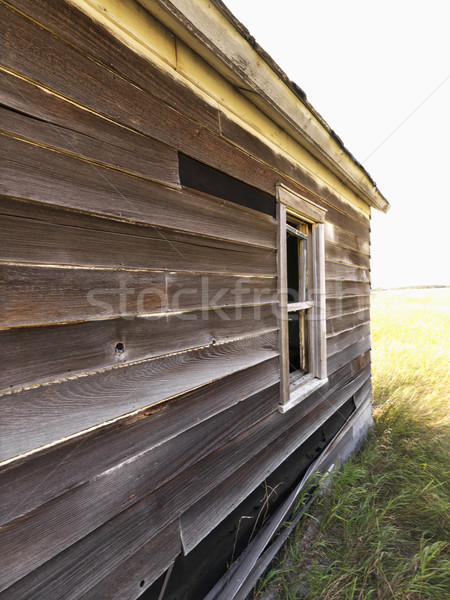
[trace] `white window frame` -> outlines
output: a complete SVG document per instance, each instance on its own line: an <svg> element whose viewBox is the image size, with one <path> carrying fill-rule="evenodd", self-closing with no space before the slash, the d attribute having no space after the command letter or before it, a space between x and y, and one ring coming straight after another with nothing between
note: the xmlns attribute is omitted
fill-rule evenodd
<svg viewBox="0 0 450 600"><path fill-rule="evenodd" d="M285 412L299 403L327 382L326 327L324 228L326 210L308 199L291 190L283 184L278 184L277 189L278 255L278 291L280 346L280 412ZM287 285L287 257L286 234L289 218L310 224L308 258L308 282L305 301L288 304ZM308 371L290 373L289 360L288 311L303 310L308 314L305 322L307 337Z"/></svg>

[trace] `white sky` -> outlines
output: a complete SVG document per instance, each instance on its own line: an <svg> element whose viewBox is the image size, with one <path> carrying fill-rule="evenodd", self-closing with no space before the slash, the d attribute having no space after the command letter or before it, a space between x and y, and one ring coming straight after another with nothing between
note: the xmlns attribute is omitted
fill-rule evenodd
<svg viewBox="0 0 450 600"><path fill-rule="evenodd" d="M370 2L358 0L224 0L228 7L287 74L306 92L308 99L341 138L346 146L367 169L391 205L388 215L373 211L372 230L372 286L377 287L432 284L450 284L449 254L450 180L450 0L379 0Z"/></svg>

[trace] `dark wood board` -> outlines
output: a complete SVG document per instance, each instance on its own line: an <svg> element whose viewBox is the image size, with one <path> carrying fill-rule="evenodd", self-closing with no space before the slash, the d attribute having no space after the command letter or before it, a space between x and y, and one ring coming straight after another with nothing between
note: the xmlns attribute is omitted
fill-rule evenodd
<svg viewBox="0 0 450 600"><path fill-rule="evenodd" d="M276 255L272 250L153 227L116 221L33 203L26 203L3 198L1 204L0 211L3 215L0 222L0 232L3 242L0 258L7 261L61 265L106 267L205 272L221 272L246 275L276 275Z"/></svg>
<svg viewBox="0 0 450 600"><path fill-rule="evenodd" d="M6 327L67 322L90 319L108 318L119 316L131 318L136 315L163 311L167 309L166 294L166 273L140 270L72 268L41 266L0 264L0 281L2 289L0 300L1 327Z"/></svg>
<svg viewBox="0 0 450 600"><path fill-rule="evenodd" d="M81 373L99 371L105 368L192 349L277 329L276 305L264 305L259 307L230 308L140 317L108 319L60 325L16 328L0 331L0 362L3 367L0 377L0 392L71 376Z"/></svg>
<svg viewBox="0 0 450 600"><path fill-rule="evenodd" d="M241 277L222 275L203 275L191 273L176 273L172 272L167 274L167 291L169 308L174 310L199 308L203 306L215 307L251 305L255 307L255 318L259 318L257 306L266 303L276 303L278 299L277 292L277 277Z"/></svg>
<svg viewBox="0 0 450 600"><path fill-rule="evenodd" d="M229 174L270 194L275 194L276 178L274 172L260 161L253 158L207 128L196 123L90 58L21 15L1 5L0 10L0 33L4 36L3 61L8 69L23 75L44 86L119 123L151 137ZM41 55L36 61L36 47Z"/></svg>
<svg viewBox="0 0 450 600"><path fill-rule="evenodd" d="M9 73L0 71L0 85L9 92L11 88L24 103L39 107L35 110L37 116L31 116L17 112L16 106L21 104L14 101L14 110L0 107L0 129L15 137L22 138L76 155L93 162L173 186L179 186L178 163L176 150L153 139L116 124L49 93L17 77L10 81L13 76ZM55 114L63 114L65 118L50 118ZM9 98L2 97L2 102L9 102ZM57 124L53 121L62 121L62 125ZM3 138L2 144L8 142Z"/></svg>
<svg viewBox="0 0 450 600"><path fill-rule="evenodd" d="M65 2L61 9L61 0L13 0L12 4L21 11L103 64L110 70L122 76L187 116L205 125L212 130L219 131L217 107L193 92L192 88L182 82L181 78L171 77L155 63L149 61L135 52L108 30L69 2ZM171 35L167 30L167 36Z"/></svg>
<svg viewBox="0 0 450 600"><path fill-rule="evenodd" d="M365 323L368 323L370 319L370 311L366 309L366 310L357 311L332 318L327 320L327 335L333 335L357 327Z"/></svg>
<svg viewBox="0 0 450 600"><path fill-rule="evenodd" d="M277 302L276 277L240 277L223 275L168 272L155 272L142 270L73 268L42 266L0 264L0 280L3 289L0 301L1 327L68 322L121 316L125 318L142 314L155 313L167 310L187 310L194 309L248 305L259 305ZM255 318L259 318L258 310L255 306ZM166 279L167 285L168 305L166 301Z"/></svg>
<svg viewBox="0 0 450 600"><path fill-rule="evenodd" d="M172 188L105 167L20 140L2 136L0 149L2 161L2 180L0 186L0 193L17 198L60 206L135 222L171 228L207 236L212 236L274 248L276 231L275 220L256 211L206 195Z"/></svg>
<svg viewBox="0 0 450 600"><path fill-rule="evenodd" d="M130 414L162 401L272 358L278 356L278 341L277 331L206 348L114 368L102 372L0 396L0 405L2 412L2 434L1 461L90 428Z"/></svg>
<svg viewBox="0 0 450 600"><path fill-rule="evenodd" d="M117 515L151 494L156 494L160 487L204 459L254 426L274 410L273 393L265 390L220 413L196 426L189 429L163 444L133 456L125 456L114 467L99 473L90 481L69 490L64 494L22 517L3 526L0 532L0 543L4 553L4 576L0 576L0 589L3 589L75 543ZM177 514L183 507L182 503L173 514ZM157 531L160 525L151 518Z"/></svg>
<svg viewBox="0 0 450 600"><path fill-rule="evenodd" d="M174 437L255 395L279 381L278 358L273 358L247 368L244 362L242 370L149 409L136 417L94 430L79 437L5 465L0 471L0 483L2 490L0 501L0 524L4 524L26 514L116 465L126 456L133 456L164 444ZM275 397L272 409L276 409L279 400Z"/></svg>

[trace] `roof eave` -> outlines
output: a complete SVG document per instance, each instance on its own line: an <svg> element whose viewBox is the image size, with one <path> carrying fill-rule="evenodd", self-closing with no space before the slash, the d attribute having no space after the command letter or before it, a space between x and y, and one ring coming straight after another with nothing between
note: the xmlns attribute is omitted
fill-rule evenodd
<svg viewBox="0 0 450 600"><path fill-rule="evenodd" d="M287 77L281 69L250 35L247 29L237 20L220 0L137 0L140 4L156 17L236 87L249 99L335 174L348 187L371 206L386 213L390 206L368 173L346 148L340 139L309 103L303 91Z"/></svg>

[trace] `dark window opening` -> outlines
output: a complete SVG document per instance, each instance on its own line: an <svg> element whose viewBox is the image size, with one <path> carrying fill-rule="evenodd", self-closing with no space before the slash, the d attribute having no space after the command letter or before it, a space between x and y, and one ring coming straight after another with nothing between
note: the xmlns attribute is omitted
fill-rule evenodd
<svg viewBox="0 0 450 600"><path fill-rule="evenodd" d="M288 294L287 301L288 303L299 302L299 238L287 231L286 235L287 249L287 282Z"/></svg>
<svg viewBox="0 0 450 600"><path fill-rule="evenodd" d="M180 183L184 186L212 195L275 217L276 211L276 206L275 197L271 195L190 157L182 153L178 153Z"/></svg>
<svg viewBox="0 0 450 600"><path fill-rule="evenodd" d="M304 373L308 372L307 331L305 319L307 308L305 304L301 307L297 303L306 303L307 298L308 270L307 266L308 258L308 236L310 232L310 225L301 221L288 220L286 224L286 259L287 281L288 327L289 351L289 373L297 372Z"/></svg>
<svg viewBox="0 0 450 600"><path fill-rule="evenodd" d="M300 315L296 312L288 313L288 327L289 349L289 372L291 373L301 369L300 350Z"/></svg>

